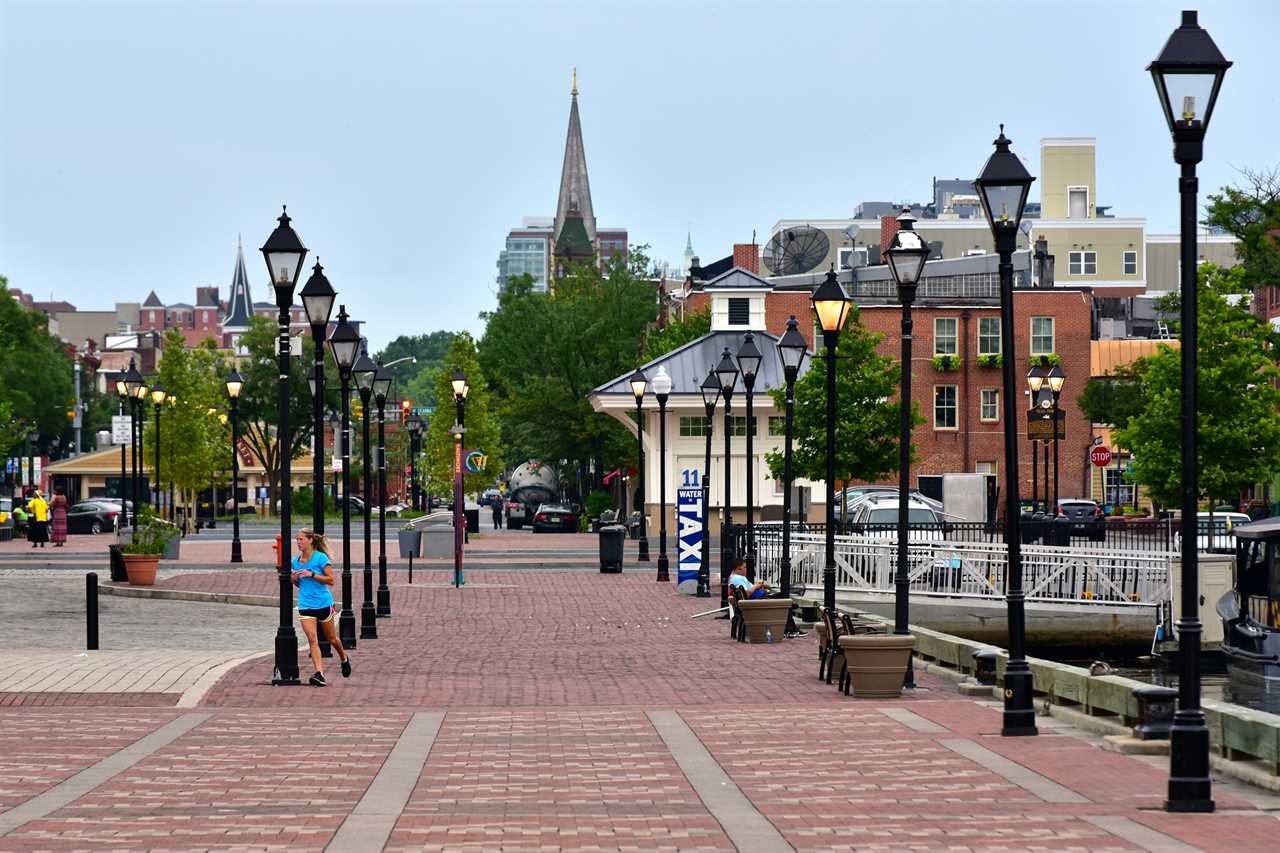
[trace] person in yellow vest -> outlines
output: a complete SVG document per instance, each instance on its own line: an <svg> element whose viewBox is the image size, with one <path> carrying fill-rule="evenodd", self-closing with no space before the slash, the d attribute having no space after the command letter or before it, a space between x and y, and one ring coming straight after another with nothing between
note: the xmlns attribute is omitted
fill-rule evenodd
<svg viewBox="0 0 1280 853"><path fill-rule="evenodd" d="M29 539L33 548L42 547L48 542L49 506L40 491L36 489L33 498L28 501L28 510L31 514L31 519L29 525Z"/></svg>

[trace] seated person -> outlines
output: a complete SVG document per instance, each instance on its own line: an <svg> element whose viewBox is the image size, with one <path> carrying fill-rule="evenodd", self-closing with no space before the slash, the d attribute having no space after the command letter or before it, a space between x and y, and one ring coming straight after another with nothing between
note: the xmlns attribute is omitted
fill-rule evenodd
<svg viewBox="0 0 1280 853"><path fill-rule="evenodd" d="M750 599L760 599L766 596L770 588L767 584L762 581L754 584L747 578L747 561L742 558L737 558L734 563L729 580L729 586L742 588L744 597Z"/></svg>

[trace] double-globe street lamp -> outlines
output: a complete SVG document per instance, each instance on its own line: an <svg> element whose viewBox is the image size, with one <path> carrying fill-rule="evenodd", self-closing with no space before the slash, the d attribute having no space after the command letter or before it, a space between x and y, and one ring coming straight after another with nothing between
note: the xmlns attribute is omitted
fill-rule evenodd
<svg viewBox="0 0 1280 853"><path fill-rule="evenodd" d="M425 425L420 417L415 411L407 421L410 443L409 455L410 459L410 485L411 501L414 511L418 511L420 507L420 492L417 474L417 461L421 437Z"/></svg>
<svg viewBox="0 0 1280 853"><path fill-rule="evenodd" d="M128 480L126 464L125 442L120 444L120 478L119 493L121 501L121 512L119 526L123 528L129 526L129 502ZM124 378L118 378L115 383L115 388L120 409L120 414L123 418L125 413L124 404L129 401L129 394ZM128 443L132 445L133 434L131 425L130 439Z"/></svg>
<svg viewBox="0 0 1280 853"><path fill-rule="evenodd" d="M753 333L749 331L744 334L743 341L736 355L737 364L742 377L746 403L746 446L745 460L747 556L751 579L755 579L754 506L755 460L753 442L755 431L755 420L753 406L754 386L763 357L755 341Z"/></svg>
<svg viewBox="0 0 1280 853"><path fill-rule="evenodd" d="M807 343L799 331L796 317L792 314L787 323L786 329L777 346L785 380L784 481L782 549L780 564L780 583L782 597L790 597L791 591L790 529L791 522L793 479L793 441L795 386L801 366L808 351Z"/></svg>
<svg viewBox="0 0 1280 853"><path fill-rule="evenodd" d="M234 367L225 381L225 385L230 408L232 466L232 480L231 484L233 511L233 535L231 546L230 563L239 563L243 562L240 535L240 516L238 494L239 459L238 434L238 401L245 382L242 377Z"/></svg>
<svg viewBox="0 0 1280 853"><path fill-rule="evenodd" d="M912 406L912 357L913 331L912 308L930 251L926 243L914 229L915 216L905 207L897 221L898 230L885 253L890 272L895 282L901 309L901 381L899 429L899 485L897 531L897 561L895 579L894 633L900 635L909 634L909 527ZM908 656L904 687L915 688L912 659Z"/></svg>
<svg viewBox="0 0 1280 853"><path fill-rule="evenodd" d="M731 407L732 398L738 375L738 369L730 353L729 347L724 347L720 361L715 368L715 372L720 382L720 393L724 400L724 438L725 456L723 465L724 475L724 501L721 531L721 570L720 574L721 608L728 608L728 581L735 559L732 525L731 500L731 441L733 430Z"/></svg>
<svg viewBox="0 0 1280 853"><path fill-rule="evenodd" d="M1007 574L1006 590L1009 632L1009 660L1006 668L1002 736L1029 736L1037 734L1032 696L1032 676L1025 654L1025 594L1022 587L1022 574L1017 426L1012 258L1027 197L1033 178L1010 148L1001 124L1000 135L994 142L996 148L975 183L999 258L999 273L1001 301L1001 329L1003 420L1005 471Z"/></svg>
<svg viewBox="0 0 1280 853"><path fill-rule="evenodd" d="M701 480L702 492L701 502L703 523L701 559L697 582L696 597L710 597L710 509L709 511L711 453L715 411L721 391L720 380L713 365L699 387L704 404L705 416L705 453L704 468Z"/></svg>
<svg viewBox="0 0 1280 853"><path fill-rule="evenodd" d="M157 380L150 385L148 394L153 404L155 420L155 439L153 451L153 474L155 481L152 485L153 496L153 506L159 516L163 492L160 473L161 469L161 412L167 393L162 383Z"/></svg>
<svg viewBox="0 0 1280 853"><path fill-rule="evenodd" d="M308 320L313 342L313 364L311 369L310 386L312 397L312 410L314 443L313 464L313 499L312 528L317 533L323 533L326 502L324 492L324 431L323 427L325 387L324 364L324 341L336 295L318 259L311 274L299 294Z"/></svg>
<svg viewBox="0 0 1280 853"><path fill-rule="evenodd" d="M140 472L142 453L142 432L139 414L140 402L147 392L145 381L131 358L129 367L125 375L124 382L130 405L132 438L131 467L131 494L133 506L132 523L136 529L137 517L141 504L141 482Z"/></svg>
<svg viewBox="0 0 1280 853"><path fill-rule="evenodd" d="M644 422L643 401L648 385L648 379L638 367L628 380L636 403L637 425L637 482L635 508L639 517L639 537L637 562L649 562L649 551L644 503L644 490L646 485L645 468L645 457L643 445L643 428Z"/></svg>
<svg viewBox="0 0 1280 853"><path fill-rule="evenodd" d="M836 608L835 589L835 430L836 408L836 352L840 334L850 312L852 301L841 284L840 285L833 267L811 296L812 307L823 335L826 369L826 434L825 438L826 472L825 480L826 504L825 547L823 577L823 602L827 611L832 614ZM830 641L834 647L834 635Z"/></svg>
<svg viewBox="0 0 1280 853"><path fill-rule="evenodd" d="M363 543L364 547L363 588L360 622L360 639L377 639L376 608L374 601L371 543L372 464L370 441L370 407L377 364L367 354L367 343L362 340L360 354L352 369L361 402L362 444Z"/></svg>
<svg viewBox="0 0 1280 853"><path fill-rule="evenodd" d="M666 405L674 383L663 365L659 367L652 382L652 388L659 405L659 425L660 443L659 466L660 532L659 554L657 562L657 582L670 582L669 563L667 548L667 513L665 495L666 483Z"/></svg>
<svg viewBox="0 0 1280 853"><path fill-rule="evenodd" d="M290 413L291 335L291 312L294 293L307 250L292 227L285 207L278 219L278 224L261 248L275 294L278 311L278 398L277 445L280 450L280 505L279 622L275 645L275 668L272 685L291 686L299 684L297 638L293 625L293 601L291 575L292 545L291 519L292 473L290 446L292 441Z"/></svg>
<svg viewBox="0 0 1280 853"><path fill-rule="evenodd" d="M350 559L350 384L360 342L359 334L349 323L344 304L339 309L338 321L329 337L329 346L339 373L340 384L341 418L342 529L343 553L342 576L342 606L339 617L339 638L344 648L351 649L356 647L355 617L352 608L352 584Z"/></svg>
<svg viewBox="0 0 1280 853"><path fill-rule="evenodd" d="M392 382L392 374L385 365L378 363L373 382L373 394L378 414L378 457L377 455L379 514L379 562L376 613L377 618L391 617L390 594L387 575L385 523L386 507L385 406Z"/></svg>
<svg viewBox="0 0 1280 853"><path fill-rule="evenodd" d="M1181 26L1172 33L1157 59L1148 66L1174 143L1174 159L1181 169L1179 184L1181 205L1180 244L1182 457L1181 476L1181 611L1176 625L1180 656L1179 701L1171 733L1171 766L1166 811L1205 812L1214 810L1209 772L1209 733L1201 706L1199 660L1202 630L1198 612L1197 512L1198 508L1197 384L1197 318L1196 207L1198 184L1195 168L1203 156L1203 142L1225 73L1232 63L1226 60L1207 32L1198 25L1196 11L1183 11Z"/></svg>

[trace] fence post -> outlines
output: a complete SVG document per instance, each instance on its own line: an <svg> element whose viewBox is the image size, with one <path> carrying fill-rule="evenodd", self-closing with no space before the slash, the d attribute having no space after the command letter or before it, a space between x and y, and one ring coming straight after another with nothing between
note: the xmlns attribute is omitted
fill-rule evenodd
<svg viewBox="0 0 1280 853"><path fill-rule="evenodd" d="M99 650L98 589L98 576L94 571L86 574L86 644L87 650Z"/></svg>

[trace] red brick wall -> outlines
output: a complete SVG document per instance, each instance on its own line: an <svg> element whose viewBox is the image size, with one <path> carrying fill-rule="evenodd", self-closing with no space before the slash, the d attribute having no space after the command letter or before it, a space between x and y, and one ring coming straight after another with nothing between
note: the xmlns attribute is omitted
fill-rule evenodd
<svg viewBox="0 0 1280 853"><path fill-rule="evenodd" d="M885 215L880 217L880 249L882 257L896 235L899 229L896 215Z"/></svg>
<svg viewBox="0 0 1280 853"><path fill-rule="evenodd" d="M773 291L766 296L765 307L765 317L766 327L769 332L779 337L785 332L788 319L792 315L796 316L799 329L812 351L814 345L813 336L814 327L809 291Z"/></svg>
<svg viewBox="0 0 1280 853"><path fill-rule="evenodd" d="M733 251L733 259L734 267L748 270L753 273L759 274L759 258L758 247L754 244L734 244Z"/></svg>
<svg viewBox="0 0 1280 853"><path fill-rule="evenodd" d="M912 433L917 457L911 476L974 471L978 462L995 461L1004 495L1003 422L983 422L980 418L980 391L984 388L1002 388L1002 371L976 366L978 317L999 317L997 307L954 308L917 305L915 310L912 373L913 398L926 422ZM1030 495L1032 475L1031 445L1026 440L1025 412L1029 405L1024 379L1028 369L1030 319L1033 315L1055 317L1055 348L1068 379L1059 403L1066 414L1066 439L1059 443L1059 496L1066 498L1087 494L1085 463L1092 435L1090 422L1074 403L1090 373L1090 296L1076 291L1018 291L1015 296L1015 372L1018 382L1020 495ZM942 373L933 368L934 319L938 317L958 318L960 371ZM900 352L900 308L896 306L863 306L860 316L865 327L885 335L879 351L896 359ZM958 430L933 429L933 397L935 384L958 386Z"/></svg>

